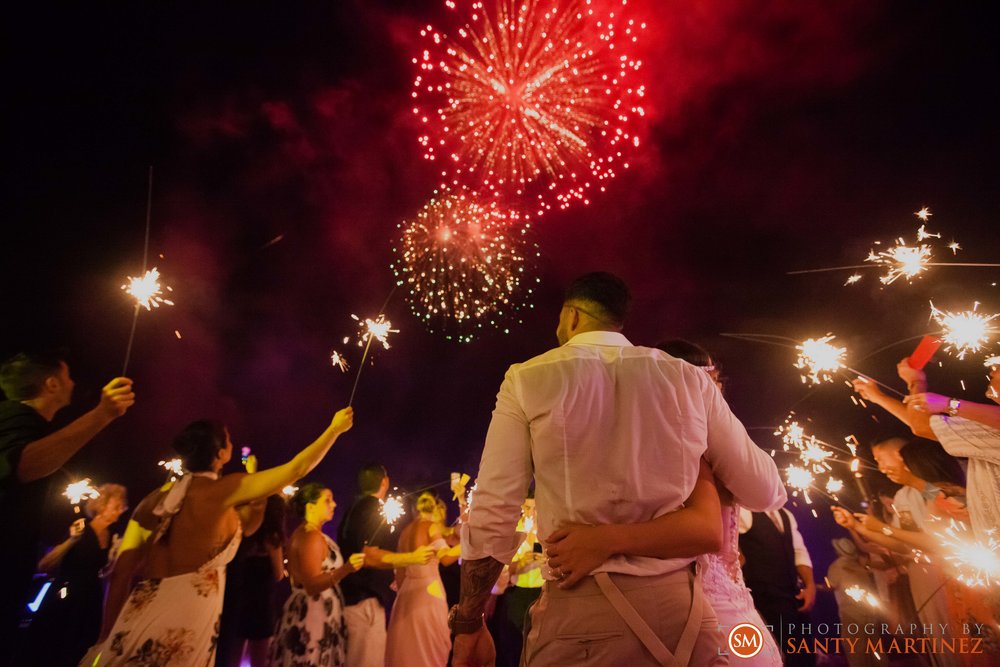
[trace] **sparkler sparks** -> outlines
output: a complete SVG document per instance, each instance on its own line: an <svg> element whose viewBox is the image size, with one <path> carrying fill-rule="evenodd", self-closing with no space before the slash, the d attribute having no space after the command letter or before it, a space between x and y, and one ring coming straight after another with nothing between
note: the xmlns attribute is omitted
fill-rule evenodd
<svg viewBox="0 0 1000 667"><path fill-rule="evenodd" d="M843 590L845 594L856 602L861 602L863 601L873 608L879 607L879 600L871 593L859 586L854 585Z"/></svg>
<svg viewBox="0 0 1000 667"><path fill-rule="evenodd" d="M500 327L526 306L538 279L530 279L531 262L539 256L536 245L528 241L530 225L522 223L518 214L466 191L446 192L430 200L412 221L401 224L400 248L393 250L398 257L391 267L400 284L409 287L408 301L412 312L432 330L443 331L447 337L469 342L476 331L488 326Z"/></svg>
<svg viewBox="0 0 1000 667"><path fill-rule="evenodd" d="M826 490L828 494L834 495L840 493L844 488L844 483L840 480L835 478L831 478L827 480L826 486Z"/></svg>
<svg viewBox="0 0 1000 667"><path fill-rule="evenodd" d="M1000 544L995 537L995 529L988 531L985 538L981 540L974 540L964 523L951 519L948 528L936 534L945 549L944 558L955 571L955 579L969 586L987 587L1000 580Z"/></svg>
<svg viewBox="0 0 1000 667"><path fill-rule="evenodd" d="M70 501L73 506L78 508L82 501L86 499L94 499L100 497L100 493L96 488L92 486L90 478L86 478L82 480L68 484L63 494Z"/></svg>
<svg viewBox="0 0 1000 667"><path fill-rule="evenodd" d="M794 367L807 371L802 377L803 382L810 381L814 384L833 381L833 374L844 368L844 357L847 348L836 347L830 343L836 336L829 334L821 339L807 339L795 348L800 352Z"/></svg>
<svg viewBox="0 0 1000 667"><path fill-rule="evenodd" d="M157 465L163 468L170 474L172 480L176 479L184 474L182 459L178 458L174 458L169 460L160 460Z"/></svg>
<svg viewBox="0 0 1000 667"><path fill-rule="evenodd" d="M997 330L989 324L993 319L997 318L1000 314L985 315L976 311L980 303L976 302L971 310L960 312L950 312L939 310L931 303L931 316L937 323L943 327L941 338L947 350L955 350L959 359L964 359L965 355L970 352L976 353L983 345L989 342L991 336Z"/></svg>
<svg viewBox="0 0 1000 667"><path fill-rule="evenodd" d="M375 320L366 317L363 321L356 315L352 314L351 317L357 321L362 330L358 343L359 346L367 346L371 340L375 340L381 343L386 350L390 348L388 338L390 333L398 333L399 329L393 329L390 321L386 320L384 314L379 314Z"/></svg>
<svg viewBox="0 0 1000 667"><path fill-rule="evenodd" d="M292 498L299 489L299 487L294 485L288 485L283 488L281 492L284 498L288 499Z"/></svg>
<svg viewBox="0 0 1000 667"><path fill-rule="evenodd" d="M396 496L387 496L385 500L381 502L381 507L380 512L387 525L394 527L396 523L405 513L405 508L401 499Z"/></svg>
<svg viewBox="0 0 1000 667"><path fill-rule="evenodd" d="M929 207L924 206L918 211L913 214L923 222L927 222L929 218L933 215L930 211Z"/></svg>
<svg viewBox="0 0 1000 667"><path fill-rule="evenodd" d="M788 484L799 491L807 491L812 484L814 480L812 473L805 469L797 466L788 466L786 469L786 479Z"/></svg>
<svg viewBox="0 0 1000 667"><path fill-rule="evenodd" d="M330 357L332 366L340 368L341 372L346 372L349 367L346 358L337 351L332 351Z"/></svg>
<svg viewBox="0 0 1000 667"><path fill-rule="evenodd" d="M585 0L513 0L498 0L487 9L487 1L471 1L466 24L447 35L428 26L420 32L426 46L413 61L418 70L414 80L413 111L426 130L418 137L427 160L443 162L441 175L453 185L467 185L499 194L512 191L524 203L533 202L536 214L541 215L555 205L563 210L574 201L588 202L586 192L596 185L602 192L619 168L628 168L627 154L641 143L633 128L645 112L641 104L646 90L638 78L642 63L632 52L645 25L622 16L628 0L614 0L602 9Z"/></svg>
<svg viewBox="0 0 1000 667"><path fill-rule="evenodd" d="M135 299L137 307L143 307L149 310L161 306L159 304L174 305L172 301L164 298L162 290L173 291L169 286L160 287L159 281L160 275L156 267L146 272L142 277L127 277L127 283L120 287Z"/></svg>
<svg viewBox="0 0 1000 667"><path fill-rule="evenodd" d="M900 237L896 245L887 250L876 252L872 249L865 261L887 268L887 273L879 279L884 285L888 285L903 277L909 282L927 269L928 264L932 258L932 251L930 245L924 244L910 246ZM918 232L918 239L927 238L923 226Z"/></svg>

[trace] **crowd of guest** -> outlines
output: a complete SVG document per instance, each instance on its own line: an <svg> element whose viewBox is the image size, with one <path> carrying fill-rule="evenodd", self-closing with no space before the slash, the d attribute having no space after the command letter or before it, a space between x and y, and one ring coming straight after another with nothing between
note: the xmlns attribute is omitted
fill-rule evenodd
<svg viewBox="0 0 1000 667"><path fill-rule="evenodd" d="M96 408L59 430L49 428L55 414L69 403L74 388L67 363L59 355L20 354L4 363L0 377L7 400L0 407L0 510L11 541L4 551L1 664L76 665L253 665L443 666L450 664L455 628L449 628L449 601L459 599L449 574L461 556L461 535L468 513L461 487L454 489L459 514L449 518L447 505L432 488L410 494L409 520L396 531L381 511L391 483L386 466L374 462L357 472L357 493L335 532L328 528L337 505L333 490L319 482L302 482L354 422L353 409L338 410L317 438L281 466L223 474L235 448L223 423L194 421L173 439L184 468L183 475L142 498L119 536L114 530L129 504L124 486L103 484L65 540L42 552L38 540L46 479L137 400L129 378L109 381ZM496 644L496 664L520 665L532 607L543 591L575 587L599 564L617 556L698 559L699 586L715 614L723 637L742 622L770 630L749 665L815 664L815 654L787 649L805 636L818 590L834 592L844 630L884 622L948 640L961 628L976 627L988 655L1000 655L995 591L974 588L944 557L948 541L990 537L1000 518L1000 407L928 393L926 375L903 362L898 372L910 391L902 402L862 378L853 383L861 397L888 410L912 431L914 438L892 437L871 444L871 454L884 478L879 501L860 514L834 506L834 518L847 532L831 541L837 557L824 578L814 577L813 564L794 515L783 507L784 490L758 494L759 502L741 503L738 480L723 481L705 461L682 508L642 524L570 524L539 539L533 493L522 499L516 542L485 603L485 618ZM718 367L701 347L676 340L661 344L662 353L702 370L721 395ZM934 665L990 664L988 659L945 651L926 655ZM987 397L998 403L1000 359L993 358ZM870 651L844 655L851 665L880 664ZM634 546L639 529L657 538L655 548ZM760 450L763 478L774 465ZM296 481L301 485L286 499L281 491Z"/></svg>

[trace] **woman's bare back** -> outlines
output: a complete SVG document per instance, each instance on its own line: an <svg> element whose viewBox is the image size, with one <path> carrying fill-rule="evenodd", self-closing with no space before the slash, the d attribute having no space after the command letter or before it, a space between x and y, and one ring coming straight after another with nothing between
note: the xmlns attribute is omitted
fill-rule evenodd
<svg viewBox="0 0 1000 667"><path fill-rule="evenodd" d="M146 578L163 578L195 571L217 554L230 542L239 526L240 520L235 509L224 504L218 486L222 481L197 477L192 480L179 512L175 515L165 535L157 542L149 545L142 574ZM154 530L160 519L152 514L152 510L165 491L159 490L146 497L136 512L136 520L146 527Z"/></svg>

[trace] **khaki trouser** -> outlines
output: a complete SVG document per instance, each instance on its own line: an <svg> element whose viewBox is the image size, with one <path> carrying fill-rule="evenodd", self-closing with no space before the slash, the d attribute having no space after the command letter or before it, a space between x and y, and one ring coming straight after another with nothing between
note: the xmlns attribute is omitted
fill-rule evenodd
<svg viewBox="0 0 1000 667"><path fill-rule="evenodd" d="M663 665L646 647L601 589L595 577L591 575L569 590L563 590L547 581L538 602L529 610L529 628L522 657L522 667L607 666L628 665L632 667ZM610 574L609 580L670 653L675 651L691 612L693 587L700 586L688 569L663 575L644 577ZM727 665L729 660L719 653L724 641L715 614L707 600L703 600L701 622L693 629L697 631L688 663L693 667Z"/></svg>
<svg viewBox="0 0 1000 667"><path fill-rule="evenodd" d="M346 667L384 667L387 635L385 611L378 599L368 598L357 604L344 606L344 617L348 632L347 655Z"/></svg>

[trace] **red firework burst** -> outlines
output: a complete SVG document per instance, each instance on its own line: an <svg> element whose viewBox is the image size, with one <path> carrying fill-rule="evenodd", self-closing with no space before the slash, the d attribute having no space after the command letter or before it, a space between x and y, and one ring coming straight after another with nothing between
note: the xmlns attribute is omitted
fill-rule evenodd
<svg viewBox="0 0 1000 667"><path fill-rule="evenodd" d="M489 191L524 209L525 213L540 215L554 206L564 209L577 200L588 204L587 191L595 186L602 191L619 169L628 168L628 152L640 144L633 125L643 116L644 85L638 80L641 62L633 53L644 24L623 16L627 0L498 0L490 10L480 0L469 4L466 23L447 36L429 26L420 32L428 43L420 56L412 60L419 69L414 81L414 111L426 129L419 138L427 159L442 163L443 186L460 186Z"/></svg>

